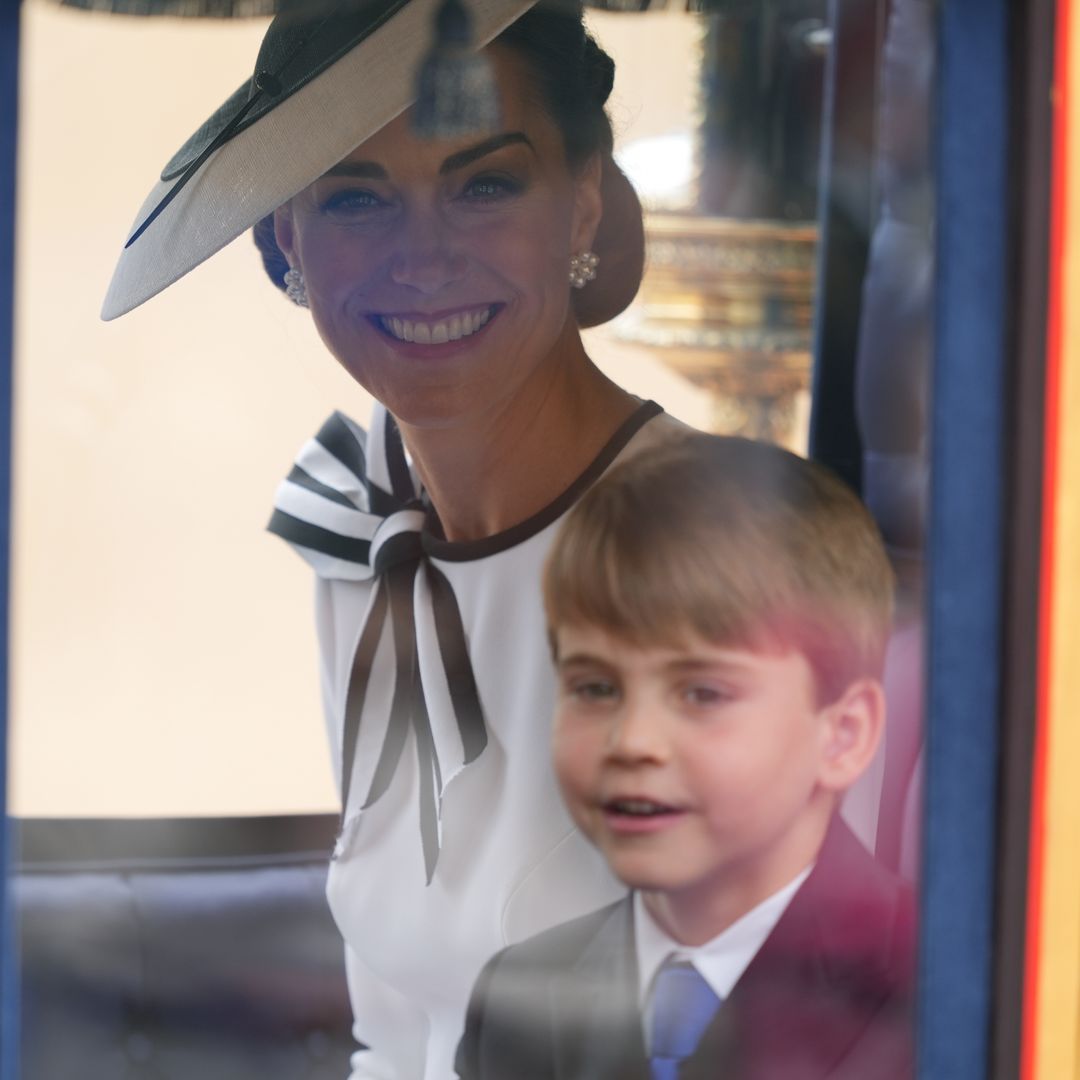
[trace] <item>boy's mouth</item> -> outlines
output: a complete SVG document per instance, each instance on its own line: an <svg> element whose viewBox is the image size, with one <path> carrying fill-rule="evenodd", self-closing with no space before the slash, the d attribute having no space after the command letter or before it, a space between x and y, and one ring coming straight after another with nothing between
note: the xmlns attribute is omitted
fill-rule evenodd
<svg viewBox="0 0 1080 1080"><path fill-rule="evenodd" d="M613 798L602 802L601 807L607 828L613 836L637 836L663 831L682 818L684 811L680 808L645 797L635 796Z"/></svg>
<svg viewBox="0 0 1080 1080"><path fill-rule="evenodd" d="M618 798L607 801L603 805L605 811L610 814L615 814L633 817L655 817L661 815L677 813L677 808L648 799L640 798Z"/></svg>

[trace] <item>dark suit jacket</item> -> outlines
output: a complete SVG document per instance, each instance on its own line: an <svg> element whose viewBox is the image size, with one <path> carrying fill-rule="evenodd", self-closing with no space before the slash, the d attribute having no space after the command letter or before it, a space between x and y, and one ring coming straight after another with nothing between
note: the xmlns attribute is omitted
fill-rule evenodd
<svg viewBox="0 0 1080 1080"><path fill-rule="evenodd" d="M814 868L706 1031L693 1058L684 1063L679 1080L906 1080L913 1075L912 999L914 950L914 906L910 889L874 861L838 818L831 827ZM463 1080L649 1080L640 1015L631 905L629 898L501 951L485 966L474 989L456 1065Z"/></svg>

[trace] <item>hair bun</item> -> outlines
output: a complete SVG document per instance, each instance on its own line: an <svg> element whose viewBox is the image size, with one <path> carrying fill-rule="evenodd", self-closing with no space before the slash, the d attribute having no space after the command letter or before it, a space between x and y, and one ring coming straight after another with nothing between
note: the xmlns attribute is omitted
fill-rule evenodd
<svg viewBox="0 0 1080 1080"><path fill-rule="evenodd" d="M590 34L586 33L584 45L583 64L583 75L586 88L595 101L601 106L605 104L611 92L614 83L615 67L614 61L596 42Z"/></svg>
<svg viewBox="0 0 1080 1080"><path fill-rule="evenodd" d="M631 303L639 288L643 274L645 245L642 209L634 188L608 152L602 156L601 190L603 212L592 246L600 261L597 278L584 289L572 291L572 303L579 326L585 328L608 322L619 314Z"/></svg>

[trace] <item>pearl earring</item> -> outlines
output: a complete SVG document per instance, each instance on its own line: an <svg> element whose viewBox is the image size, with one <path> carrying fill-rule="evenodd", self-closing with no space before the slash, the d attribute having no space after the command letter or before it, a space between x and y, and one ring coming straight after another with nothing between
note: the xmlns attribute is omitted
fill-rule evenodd
<svg viewBox="0 0 1080 1080"><path fill-rule="evenodd" d="M291 267L283 276L283 281L286 287L286 295L298 306L307 308L309 305L305 281L301 271Z"/></svg>
<svg viewBox="0 0 1080 1080"><path fill-rule="evenodd" d="M569 269L569 281L572 287L580 289L596 278L599 257L591 251L571 255Z"/></svg>

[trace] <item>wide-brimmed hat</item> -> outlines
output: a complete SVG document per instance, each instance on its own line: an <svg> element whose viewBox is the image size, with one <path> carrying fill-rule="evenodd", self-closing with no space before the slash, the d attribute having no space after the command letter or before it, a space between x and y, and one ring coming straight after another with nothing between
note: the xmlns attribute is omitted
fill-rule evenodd
<svg viewBox="0 0 1080 1080"><path fill-rule="evenodd" d="M435 14L442 0L328 0L313 8L309 2L278 14L265 36L252 76L208 119L170 160L139 212L103 303L102 318L108 320L126 313L167 287L298 193L407 108L416 97L416 75L431 44ZM532 0L467 0L474 41L478 47L488 43L536 2Z"/></svg>

